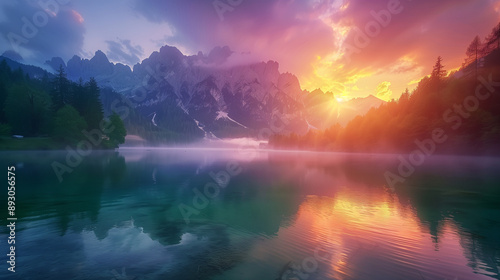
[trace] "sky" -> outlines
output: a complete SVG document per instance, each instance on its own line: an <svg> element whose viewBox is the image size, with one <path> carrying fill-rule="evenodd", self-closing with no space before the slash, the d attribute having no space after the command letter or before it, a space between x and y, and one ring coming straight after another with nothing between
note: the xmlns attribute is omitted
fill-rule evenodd
<svg viewBox="0 0 500 280"><path fill-rule="evenodd" d="M273 60L279 62L281 72L290 72L298 77L303 89L330 91L340 100L375 95L385 100L397 99L406 88L413 89L421 78L430 73L438 56L442 56L446 70L458 69L465 59L465 51L475 36L486 37L500 20L500 0L270 0L13 0L1 0L0 5L0 53L16 51L30 64L43 65L44 61L58 55L66 61L75 55L90 59L97 50L102 50L111 61L133 66L164 45L174 46L187 55L210 52L215 46L229 46L233 53L232 61L243 63Z"/></svg>

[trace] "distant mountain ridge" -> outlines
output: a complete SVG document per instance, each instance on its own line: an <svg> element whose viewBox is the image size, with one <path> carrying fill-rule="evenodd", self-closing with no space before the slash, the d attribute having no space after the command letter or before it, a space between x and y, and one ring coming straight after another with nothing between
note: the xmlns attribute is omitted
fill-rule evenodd
<svg viewBox="0 0 500 280"><path fill-rule="evenodd" d="M178 117L189 121L189 127L194 126L201 131L205 138L256 137L264 133L295 133L302 134L312 129L324 129L338 123L344 125L357 115L366 113L370 108L380 106L384 101L373 97L341 103L337 101L332 93L324 93L319 90L311 92L301 89L298 78L290 73L279 73L279 63L273 61L236 65L228 64L233 52L227 47L216 47L207 55L201 53L191 56L184 55L175 47L165 46L131 69L127 65L111 63L102 51L97 51L92 59L85 59L75 56L66 63L60 58L53 58L45 63L56 71L61 65L70 79L75 81L88 79L93 76L101 87L108 88L130 98L145 90L146 97L135 106L134 110L145 119L149 119L151 125L169 130L175 129L171 123Z"/></svg>
<svg viewBox="0 0 500 280"><path fill-rule="evenodd" d="M0 55L0 62L5 61L8 66L12 69L15 70L20 69L26 74L30 76L30 78L41 79L45 77L50 78L52 78L54 75L39 67L30 65L27 65L17 61L13 60L10 58L2 55L1 57Z"/></svg>

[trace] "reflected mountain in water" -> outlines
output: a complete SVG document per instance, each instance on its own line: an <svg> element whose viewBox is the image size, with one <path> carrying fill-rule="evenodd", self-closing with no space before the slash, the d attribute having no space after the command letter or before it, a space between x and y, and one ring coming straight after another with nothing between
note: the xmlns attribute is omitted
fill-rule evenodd
<svg viewBox="0 0 500 280"><path fill-rule="evenodd" d="M127 151L97 152L88 157L59 183L51 167L53 160L64 162L66 153L42 152L37 154L3 153L0 161L5 165L18 165L19 262L24 264L19 276L35 275L48 279L54 275L68 279L111 279L116 271L126 268L127 275L145 279L276 279L285 270L286 276L313 279L455 279L498 279L500 258L499 173L500 160L483 158L451 157L432 158L403 183L392 190L388 186L383 173L398 169L396 156L274 152L259 153L253 159L236 151L214 150L159 150ZM193 206L194 188L202 189L208 183L215 181L210 174L226 170L228 162L237 163L243 172L231 178L229 184L186 222L179 208L181 204ZM52 258L44 257L49 250Z"/></svg>

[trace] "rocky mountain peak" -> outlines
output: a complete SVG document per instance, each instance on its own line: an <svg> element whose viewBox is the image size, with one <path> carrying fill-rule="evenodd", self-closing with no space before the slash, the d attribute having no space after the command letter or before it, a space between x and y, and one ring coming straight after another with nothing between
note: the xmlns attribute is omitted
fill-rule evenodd
<svg viewBox="0 0 500 280"><path fill-rule="evenodd" d="M98 50L97 52L96 50L94 57L90 59L90 62L95 65L100 65L104 66L109 64L110 63L106 55L100 50Z"/></svg>
<svg viewBox="0 0 500 280"><path fill-rule="evenodd" d="M170 119L176 111L175 118L189 120L206 135L217 137L255 136L260 129L271 127L270 120L276 122L277 115L286 125L283 131L273 131L277 133L304 133L310 125L319 128L325 128L338 121L338 105L332 94L316 90L311 93L302 90L298 78L291 73L279 73L279 63L275 61L231 65L226 63L234 53L229 47L215 47L206 55L200 52L196 55L186 56L176 48L167 45L152 54L142 62L135 65L132 72L126 65L111 63L102 51L97 51L91 60L74 56L67 64L67 71L69 79L78 80L81 76L85 81L94 76L100 86L109 87L127 96L134 96L132 89L148 84L146 99L136 107L138 113L144 118L154 118L154 125L170 129ZM54 58L50 64L57 64L61 60Z"/></svg>
<svg viewBox="0 0 500 280"><path fill-rule="evenodd" d="M48 60L44 63L47 65L54 71L58 71L61 65L65 71L66 69L66 64L62 58L60 57L54 57L50 60Z"/></svg>

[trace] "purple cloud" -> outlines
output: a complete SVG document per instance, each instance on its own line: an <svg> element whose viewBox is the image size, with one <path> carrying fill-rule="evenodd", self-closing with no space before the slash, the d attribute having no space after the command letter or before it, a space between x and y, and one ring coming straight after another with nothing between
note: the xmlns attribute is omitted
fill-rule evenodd
<svg viewBox="0 0 500 280"><path fill-rule="evenodd" d="M85 29L83 25L83 19L76 11L72 9L70 4L64 4L65 1L53 1L56 5L45 6L39 4L45 1L17 1L3 5L2 11L5 16L0 23L0 34L9 44L3 47L7 50L13 50L20 53L25 58L29 57L39 62L42 62L54 56L60 56L64 58L68 58L75 54L80 53L83 44Z"/></svg>

